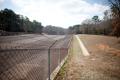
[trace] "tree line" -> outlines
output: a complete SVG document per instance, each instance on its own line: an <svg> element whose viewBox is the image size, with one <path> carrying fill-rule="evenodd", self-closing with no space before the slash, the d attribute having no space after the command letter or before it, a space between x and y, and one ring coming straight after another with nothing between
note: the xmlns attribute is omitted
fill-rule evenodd
<svg viewBox="0 0 120 80"><path fill-rule="evenodd" d="M0 29L1 31L14 32L35 32L42 33L43 26L42 26L41 22L35 21L37 20L30 21L28 17L24 17L23 15L16 14L15 12L10 9L7 9L7 8L3 10L0 10Z"/></svg>
<svg viewBox="0 0 120 80"><path fill-rule="evenodd" d="M92 19L87 19L82 22L82 24L78 24L76 25L70 26L68 30L69 30L69 33L76 34L96 34L100 35L98 34L103 35L113 35L117 37L120 37L120 0L108 0L109 6L110 6L110 10L106 10L104 13L104 17L101 21L99 18L100 17L96 15L91 18Z"/></svg>
<svg viewBox="0 0 120 80"><path fill-rule="evenodd" d="M111 33L112 29L111 19L109 15L107 14L108 15L104 15L104 19L102 20L99 19L99 16L96 15L91 18L92 19L87 19L82 22L82 24L74 25L70 27L69 28L69 33L78 34L90 34L105 35L109 35ZM107 12L106 10L105 14Z"/></svg>
<svg viewBox="0 0 120 80"><path fill-rule="evenodd" d="M0 32L5 32L3 33L11 32L9 33L14 32L18 32L33 33L40 33L40 34L42 33L54 35L61 35L66 34L67 31L68 30L60 27L49 25L48 24L45 28L41 23L42 22L35 21L37 20L30 21L28 17L21 15L17 14L13 11L11 9L7 9L7 8L3 10L0 10Z"/></svg>
<svg viewBox="0 0 120 80"><path fill-rule="evenodd" d="M61 28L63 27L58 27L50 25L47 25L47 26L43 28L43 32L47 34L56 35L63 35L67 33L67 29Z"/></svg>

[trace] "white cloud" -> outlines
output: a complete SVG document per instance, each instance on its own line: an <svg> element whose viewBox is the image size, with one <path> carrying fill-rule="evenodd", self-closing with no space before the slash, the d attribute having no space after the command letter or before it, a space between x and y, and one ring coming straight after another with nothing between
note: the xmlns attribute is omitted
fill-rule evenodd
<svg viewBox="0 0 120 80"><path fill-rule="evenodd" d="M18 13L28 16L32 21L34 19L42 22L44 24L42 25L47 25L51 24L51 25L67 27L71 25L78 24L79 24L84 20L87 18L89 18L93 16L94 15L100 15L100 18L102 14L107 8L108 10L108 7L100 4L91 4L89 3L85 0L11 0L14 5L20 9Z"/></svg>
<svg viewBox="0 0 120 80"><path fill-rule="evenodd" d="M0 0L0 8L3 4L4 0Z"/></svg>
<svg viewBox="0 0 120 80"><path fill-rule="evenodd" d="M0 3L4 2L4 0L0 0Z"/></svg>
<svg viewBox="0 0 120 80"><path fill-rule="evenodd" d="M75 1L70 3L66 5L64 5L64 7L66 10L67 11L73 14L94 14L92 15L96 14L100 14L104 12L104 11L110 7L102 5L100 4L98 4L94 3L96 4L91 4L83 0L78 0L80 1Z"/></svg>

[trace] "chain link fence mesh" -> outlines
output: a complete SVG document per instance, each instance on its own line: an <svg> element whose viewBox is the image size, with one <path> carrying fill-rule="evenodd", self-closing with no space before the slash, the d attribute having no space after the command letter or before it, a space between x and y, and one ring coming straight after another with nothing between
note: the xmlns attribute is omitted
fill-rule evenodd
<svg viewBox="0 0 120 80"><path fill-rule="evenodd" d="M39 40L37 44L32 44L30 48L26 48L25 46L19 47L10 47L9 49L8 45L4 45L4 48L1 44L0 47L0 80L46 80L48 77L48 49L49 45L47 45L52 43L48 43L48 41L45 42L45 41L42 42L40 41ZM50 73L52 73L55 69L67 55L68 53L68 48L69 48L68 44L70 43L71 37L70 35L64 38L59 40L50 50ZM32 47L33 45L34 47L34 48ZM15 44L18 45L20 44ZM51 42L53 42L52 40ZM64 44L61 44L62 43ZM45 47L46 46L48 47Z"/></svg>

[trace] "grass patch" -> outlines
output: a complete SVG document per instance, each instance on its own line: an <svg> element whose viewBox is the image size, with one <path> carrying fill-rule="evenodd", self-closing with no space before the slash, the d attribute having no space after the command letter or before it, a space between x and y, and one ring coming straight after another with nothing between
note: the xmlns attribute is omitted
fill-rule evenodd
<svg viewBox="0 0 120 80"><path fill-rule="evenodd" d="M71 61L73 54L73 43L70 48L69 47L70 51L68 54L68 57L66 61L64 63L57 75L54 80L65 80L65 79L67 75L67 71L69 66L69 62Z"/></svg>

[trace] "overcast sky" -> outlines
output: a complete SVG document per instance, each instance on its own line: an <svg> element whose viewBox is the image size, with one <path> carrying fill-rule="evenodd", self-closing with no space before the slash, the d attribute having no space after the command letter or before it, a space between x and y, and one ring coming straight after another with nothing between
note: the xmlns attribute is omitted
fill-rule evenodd
<svg viewBox="0 0 120 80"><path fill-rule="evenodd" d="M58 26L66 28L73 25L78 24L79 24L84 20L88 18L90 18L95 15L101 16L99 17L102 18L103 16L103 12L108 9L110 8L106 5L102 5L104 4L102 2L105 0L0 0L0 9L2 9L6 8L14 10L16 13L21 14L28 17L31 21L34 20L36 20L40 22L45 26L47 25L51 25Z"/></svg>

